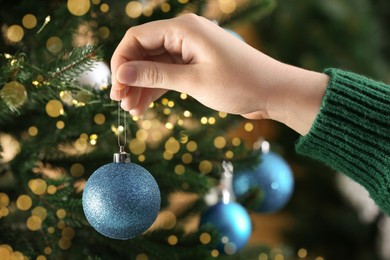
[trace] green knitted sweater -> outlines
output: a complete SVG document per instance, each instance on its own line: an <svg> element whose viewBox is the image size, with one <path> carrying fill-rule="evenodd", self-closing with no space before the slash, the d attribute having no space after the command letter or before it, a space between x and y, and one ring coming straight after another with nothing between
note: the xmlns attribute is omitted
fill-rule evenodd
<svg viewBox="0 0 390 260"><path fill-rule="evenodd" d="M336 69L328 69L323 72L331 77L319 112L312 127L307 135L301 137L296 145L297 152L318 160L347 175L367 189L371 197L384 212L390 215L390 86L353 73Z"/></svg>

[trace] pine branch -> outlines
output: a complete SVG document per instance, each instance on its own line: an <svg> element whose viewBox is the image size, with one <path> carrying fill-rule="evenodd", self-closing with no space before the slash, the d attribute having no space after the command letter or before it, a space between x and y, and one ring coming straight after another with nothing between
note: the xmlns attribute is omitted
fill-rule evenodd
<svg viewBox="0 0 390 260"><path fill-rule="evenodd" d="M49 65L49 68L55 68L54 72L49 69L48 73L49 77L47 81L57 83L58 85L62 85L62 82L72 81L87 70L91 70L95 61L102 59L103 53L101 48L93 45L89 45L73 49L70 53L61 55L58 59L53 62Z"/></svg>

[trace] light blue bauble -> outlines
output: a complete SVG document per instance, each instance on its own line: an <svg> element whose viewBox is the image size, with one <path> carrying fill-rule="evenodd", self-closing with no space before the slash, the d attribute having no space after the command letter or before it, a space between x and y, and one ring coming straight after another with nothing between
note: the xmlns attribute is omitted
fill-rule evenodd
<svg viewBox="0 0 390 260"><path fill-rule="evenodd" d="M209 224L217 228L220 240L217 246L217 248L221 254L233 254L245 246L251 236L252 228L250 217L244 207L235 202L230 202L227 204L220 202L209 208L201 215L200 226Z"/></svg>
<svg viewBox="0 0 390 260"><path fill-rule="evenodd" d="M103 235L115 239L124 240L132 238L147 230L154 222L160 209L160 205L161 201L159 188L153 176L144 168L134 163L109 163L99 168L91 175L86 184L82 197L83 210L88 221L94 229Z"/></svg>
<svg viewBox="0 0 390 260"><path fill-rule="evenodd" d="M238 172L234 175L233 184L233 189L238 201L242 200L244 196L252 198L250 201L246 200L245 206L259 213L271 213L279 210L285 206L292 196L294 188L294 180L291 168L283 158L277 154L272 152L262 154L261 158L261 162L254 170Z"/></svg>

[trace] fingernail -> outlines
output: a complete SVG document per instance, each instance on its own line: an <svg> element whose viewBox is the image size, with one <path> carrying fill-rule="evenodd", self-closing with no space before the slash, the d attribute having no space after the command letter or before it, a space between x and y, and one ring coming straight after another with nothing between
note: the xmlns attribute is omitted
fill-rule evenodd
<svg viewBox="0 0 390 260"><path fill-rule="evenodd" d="M135 67L130 65L122 65L122 66L118 68L117 75L117 80L123 84L130 85L136 81L137 77L137 72Z"/></svg>

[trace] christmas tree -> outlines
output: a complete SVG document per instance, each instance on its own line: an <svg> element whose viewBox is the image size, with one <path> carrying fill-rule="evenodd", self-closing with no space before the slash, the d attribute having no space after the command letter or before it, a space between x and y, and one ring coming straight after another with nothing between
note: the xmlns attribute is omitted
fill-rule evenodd
<svg viewBox="0 0 390 260"><path fill-rule="evenodd" d="M378 77L386 76L388 52L384 46L381 32L388 19L386 0L335 0L317 4L310 1L283 1L277 4L271 0L230 0L208 1L179 0L157 1L103 1L99 0L3 1L0 5L0 19L2 38L0 48L0 259L225 259L377 259L376 246L377 224L383 216L379 215L368 223L360 220L357 211L346 202L335 185L336 175L330 169L297 156L293 150L297 135L285 127L270 121L254 122L206 108L184 93L168 93L150 105L150 109L141 117L132 117L123 113L109 97L110 78L109 59L128 27L155 20L171 18L189 11L215 21L227 30L233 29L249 36L245 40L277 58L289 63L317 70L330 66L339 66ZM284 156L293 169L296 182L295 192L290 203L278 213L262 214L251 211L250 203L263 198L255 192L240 200L250 213L254 233L245 248L220 248L222 230L211 225L199 226L199 218L213 203L204 198L218 198L211 193L224 181L224 161L231 162L235 172L253 171L262 161L261 152L251 147L262 136L274 143L273 149ZM120 151L120 145L131 154L131 161L147 169L158 183L161 198L160 209L156 220L148 230L129 240L118 240L105 237L90 226L83 211L82 196L87 180L101 166L112 162L112 155ZM283 226L275 232L279 239L256 238L264 235L264 228L270 223ZM257 25L254 27L236 26L243 24ZM370 39L369 44L358 39Z"/></svg>

